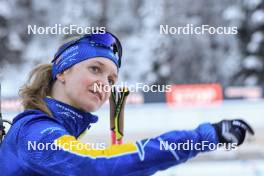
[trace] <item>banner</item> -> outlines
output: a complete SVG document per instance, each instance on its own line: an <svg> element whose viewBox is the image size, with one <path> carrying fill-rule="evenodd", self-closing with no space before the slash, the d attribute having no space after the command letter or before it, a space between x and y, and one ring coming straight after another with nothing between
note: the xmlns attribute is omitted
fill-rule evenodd
<svg viewBox="0 0 264 176"><path fill-rule="evenodd" d="M171 90L170 92L166 92L166 100L168 104L168 105L175 106L190 106L211 105L220 103L223 99L223 93L222 88L220 84L192 84L188 85L172 85Z"/></svg>
<svg viewBox="0 0 264 176"><path fill-rule="evenodd" d="M228 87L224 90L224 94L226 99L247 99L254 100L261 99L263 96L263 92L262 87L258 86L254 86L250 87Z"/></svg>

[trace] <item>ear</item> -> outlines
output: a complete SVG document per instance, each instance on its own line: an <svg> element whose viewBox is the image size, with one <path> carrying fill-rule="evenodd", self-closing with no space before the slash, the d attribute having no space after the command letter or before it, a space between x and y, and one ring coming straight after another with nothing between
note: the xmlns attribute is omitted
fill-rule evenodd
<svg viewBox="0 0 264 176"><path fill-rule="evenodd" d="M57 80L63 84L65 83L65 77L64 72L62 73L60 73L56 75Z"/></svg>

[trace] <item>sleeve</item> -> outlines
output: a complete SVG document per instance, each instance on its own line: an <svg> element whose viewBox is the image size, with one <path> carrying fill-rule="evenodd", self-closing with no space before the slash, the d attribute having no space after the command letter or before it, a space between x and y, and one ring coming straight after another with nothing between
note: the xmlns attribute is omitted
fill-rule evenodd
<svg viewBox="0 0 264 176"><path fill-rule="evenodd" d="M73 136L72 136L61 126L57 122L45 119L39 119L30 122L23 126L23 132L19 132L18 145L18 157L24 161L26 168L42 175L48 175L57 176L65 175L69 176L73 175L84 176L94 175L101 176L115 175L124 176L150 175L158 171L182 163L195 156L199 153L211 150L208 143L217 144L215 131L211 124L202 124L194 130L184 131L172 131L156 137L138 141L134 143L127 143L120 145L114 145L101 149L95 149L90 146L79 141ZM201 145L203 142L207 142L206 146L202 148ZM201 148L189 148L196 145ZM188 148L183 144L191 144Z"/></svg>

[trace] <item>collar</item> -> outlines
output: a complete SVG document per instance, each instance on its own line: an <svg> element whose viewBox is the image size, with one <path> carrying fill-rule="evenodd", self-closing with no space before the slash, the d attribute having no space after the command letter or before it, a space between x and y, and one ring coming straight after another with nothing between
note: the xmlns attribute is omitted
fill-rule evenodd
<svg viewBox="0 0 264 176"><path fill-rule="evenodd" d="M54 99L50 97L45 97L44 100L49 109L52 113L54 118L56 118L66 129L69 133L77 138L82 133L88 128L88 130L91 126L91 123L95 123L98 121L98 117L88 112L85 112L81 110L69 105Z"/></svg>

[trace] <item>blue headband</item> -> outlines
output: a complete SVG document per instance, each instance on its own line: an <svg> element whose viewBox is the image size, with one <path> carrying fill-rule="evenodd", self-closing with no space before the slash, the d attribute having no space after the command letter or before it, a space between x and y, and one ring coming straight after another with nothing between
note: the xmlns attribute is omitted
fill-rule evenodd
<svg viewBox="0 0 264 176"><path fill-rule="evenodd" d="M55 58L54 62L52 66L52 79L55 80L57 74L61 73L67 69L78 63L88 59L91 59L97 57L102 57L108 59L109 59L114 62L117 67L118 70L119 68L118 59L111 49L100 47L95 46L88 38L83 38L78 42L65 50L61 53L57 59Z"/></svg>

